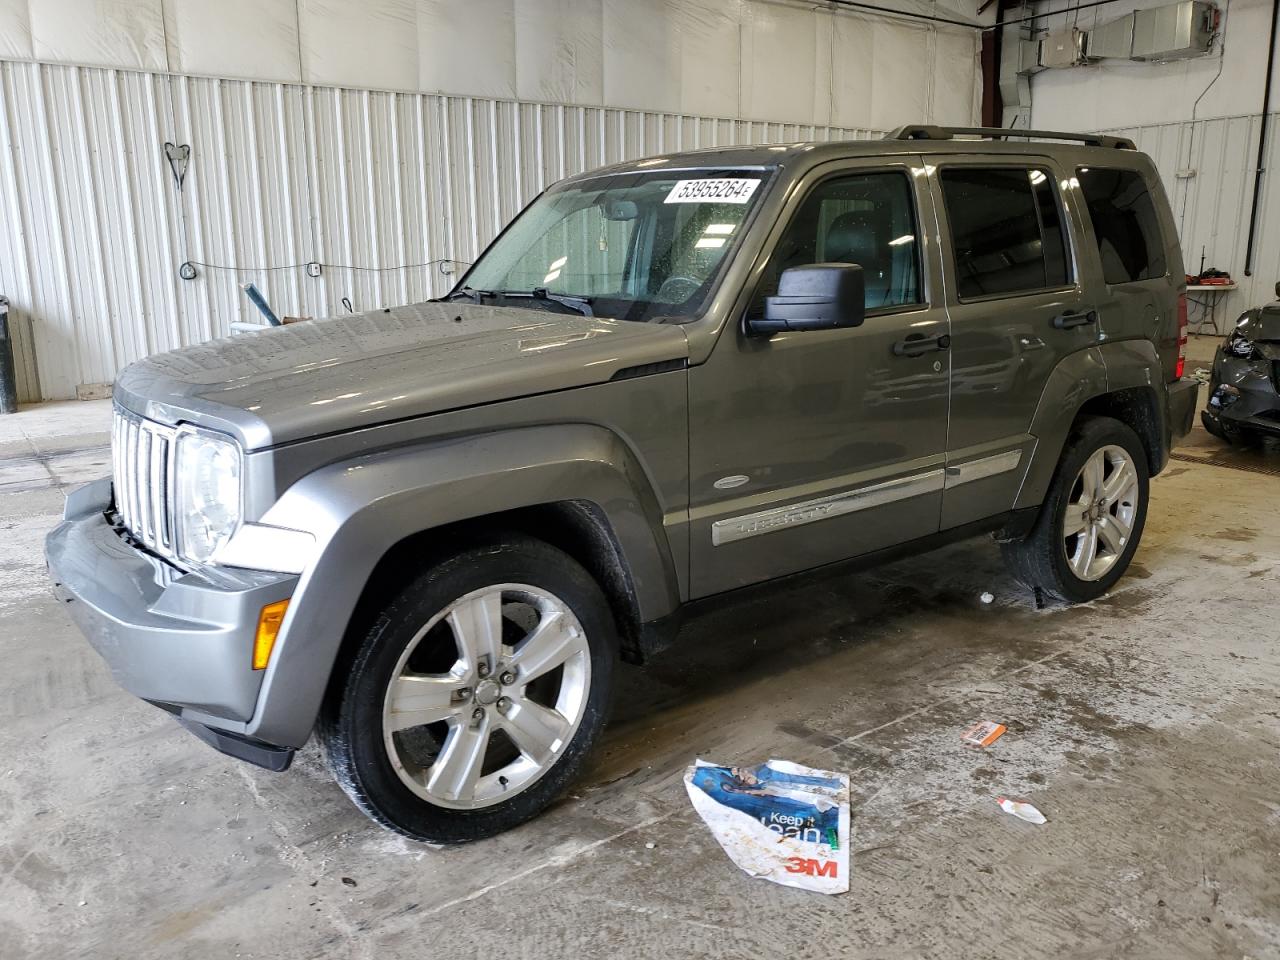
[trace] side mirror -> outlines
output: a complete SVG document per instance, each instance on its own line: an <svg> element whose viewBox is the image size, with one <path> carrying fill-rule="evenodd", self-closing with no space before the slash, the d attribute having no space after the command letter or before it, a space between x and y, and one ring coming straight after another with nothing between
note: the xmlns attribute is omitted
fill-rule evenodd
<svg viewBox="0 0 1280 960"><path fill-rule="evenodd" d="M747 325L749 333L767 336L777 332L832 329L859 326L865 319L864 275L861 266L843 263L824 263L791 268L783 271L779 281L778 295L766 298L764 318L748 319Z"/></svg>

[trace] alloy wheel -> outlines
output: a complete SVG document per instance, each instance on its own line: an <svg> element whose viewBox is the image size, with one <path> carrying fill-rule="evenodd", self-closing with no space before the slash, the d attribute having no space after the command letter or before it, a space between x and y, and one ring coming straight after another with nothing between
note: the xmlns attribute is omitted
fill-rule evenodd
<svg viewBox="0 0 1280 960"><path fill-rule="evenodd" d="M1122 555L1130 540L1139 503L1140 489L1137 471L1128 451L1116 445L1108 445L1095 450L1084 463L1069 492L1062 525L1063 547L1071 571L1080 580L1095 581L1105 576Z"/></svg>
<svg viewBox="0 0 1280 960"><path fill-rule="evenodd" d="M434 804L459 810L490 806L523 791L553 767L578 728L585 712L591 683L591 661L585 631L568 605L546 590L523 584L500 584L468 593L431 618L415 635L398 660L383 703L383 737L388 756L401 781L417 795Z"/></svg>

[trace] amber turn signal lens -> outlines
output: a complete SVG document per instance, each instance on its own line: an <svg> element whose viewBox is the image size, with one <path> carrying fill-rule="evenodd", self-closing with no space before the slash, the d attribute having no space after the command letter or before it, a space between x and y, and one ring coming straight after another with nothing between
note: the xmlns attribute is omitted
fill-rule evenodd
<svg viewBox="0 0 1280 960"><path fill-rule="evenodd" d="M265 605L261 610L256 633L252 662L254 670L266 669L273 648L290 601L287 599Z"/></svg>

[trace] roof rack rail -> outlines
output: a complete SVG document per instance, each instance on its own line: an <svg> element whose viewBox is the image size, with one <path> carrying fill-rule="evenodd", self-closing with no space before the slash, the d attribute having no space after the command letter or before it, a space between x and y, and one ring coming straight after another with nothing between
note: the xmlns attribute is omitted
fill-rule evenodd
<svg viewBox="0 0 1280 960"><path fill-rule="evenodd" d="M1089 134L1009 128L969 127L947 127L932 125L919 124L903 126L884 135L886 140L950 140L957 136L972 136L999 139L1015 138L1078 141L1087 145L1115 149L1137 150L1135 143L1130 138L1098 134Z"/></svg>

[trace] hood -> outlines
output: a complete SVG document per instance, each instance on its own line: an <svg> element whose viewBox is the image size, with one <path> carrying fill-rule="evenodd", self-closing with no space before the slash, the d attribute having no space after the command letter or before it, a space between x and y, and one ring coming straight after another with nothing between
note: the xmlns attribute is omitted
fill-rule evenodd
<svg viewBox="0 0 1280 960"><path fill-rule="evenodd" d="M1262 308L1248 311L1238 324L1237 329L1244 338L1254 342L1280 342L1280 304L1273 304Z"/></svg>
<svg viewBox="0 0 1280 960"><path fill-rule="evenodd" d="M431 302L366 313L297 323L156 355L129 366L116 381L115 400L138 414L172 425L186 420L231 430L247 450L484 403L605 382L622 369L688 358L687 340L681 327L576 316L532 309Z"/></svg>

